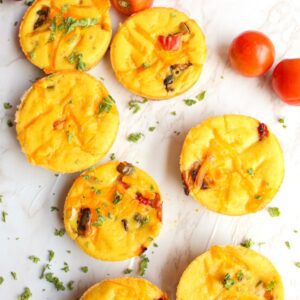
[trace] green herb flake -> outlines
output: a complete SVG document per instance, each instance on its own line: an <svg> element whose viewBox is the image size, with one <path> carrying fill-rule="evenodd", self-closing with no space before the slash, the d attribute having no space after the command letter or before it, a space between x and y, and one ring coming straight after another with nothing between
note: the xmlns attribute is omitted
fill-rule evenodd
<svg viewBox="0 0 300 300"><path fill-rule="evenodd" d="M197 103L197 101L193 99L185 99L183 100L184 102L187 106L191 106Z"/></svg>
<svg viewBox="0 0 300 300"><path fill-rule="evenodd" d="M251 240L253 239L248 239L244 240L241 244L241 246L242 246L246 248L248 248L248 249L253 247L255 243Z"/></svg>
<svg viewBox="0 0 300 300"><path fill-rule="evenodd" d="M232 279L229 273L227 273L224 277L223 284L226 289L228 289L234 285L235 285L236 282Z"/></svg>
<svg viewBox="0 0 300 300"><path fill-rule="evenodd" d="M295 266L298 268L300 268L300 260L299 262L295 262Z"/></svg>
<svg viewBox="0 0 300 300"><path fill-rule="evenodd" d="M150 221L150 217L148 216L143 216L139 213L136 213L133 218L135 222L136 221L139 225L140 223L140 226L143 226L149 223Z"/></svg>
<svg viewBox="0 0 300 300"><path fill-rule="evenodd" d="M119 203L122 199L122 195L117 191L116 190L112 204L113 203L115 205Z"/></svg>
<svg viewBox="0 0 300 300"><path fill-rule="evenodd" d="M55 229L54 234L55 236L59 236L60 237L64 236L65 232L65 229L63 228L59 229Z"/></svg>
<svg viewBox="0 0 300 300"><path fill-rule="evenodd" d="M33 262L33 263L37 264L40 260L41 259L33 255L32 255L27 258Z"/></svg>
<svg viewBox="0 0 300 300"><path fill-rule="evenodd" d="M88 266L84 266L79 269L84 273L87 273L89 270Z"/></svg>
<svg viewBox="0 0 300 300"><path fill-rule="evenodd" d="M48 250L48 260L50 263L53 259L55 255L55 252L52 250Z"/></svg>
<svg viewBox="0 0 300 300"><path fill-rule="evenodd" d="M84 71L86 69L86 65L83 61L83 54L81 53L72 52L67 58L68 62L71 64L76 64L76 69L80 71Z"/></svg>
<svg viewBox="0 0 300 300"><path fill-rule="evenodd" d="M205 89L204 91L200 92L197 96L196 94L196 99L199 101L203 101L205 97L206 93Z"/></svg>
<svg viewBox="0 0 300 300"><path fill-rule="evenodd" d="M9 102L5 102L3 105L4 109L6 109L7 110L12 108L12 106Z"/></svg>
<svg viewBox="0 0 300 300"><path fill-rule="evenodd" d="M255 198L257 200L262 200L264 198L260 195L255 195L254 199Z"/></svg>
<svg viewBox="0 0 300 300"><path fill-rule="evenodd" d="M113 219L113 216L111 212L108 212L108 217L109 219Z"/></svg>
<svg viewBox="0 0 300 300"><path fill-rule="evenodd" d="M123 274L130 274L134 271L132 269L128 268L126 268L123 272Z"/></svg>
<svg viewBox="0 0 300 300"><path fill-rule="evenodd" d="M0 285L2 285L4 281L4 279L1 275L0 277Z"/></svg>
<svg viewBox="0 0 300 300"><path fill-rule="evenodd" d="M73 290L74 286L72 285L74 285L74 281L72 280L71 282L70 280L67 284L68 291L69 289L70 291Z"/></svg>
<svg viewBox="0 0 300 300"><path fill-rule="evenodd" d="M94 186L91 187L91 188L93 192L97 195L101 195L101 193L102 193L100 189L99 189Z"/></svg>
<svg viewBox="0 0 300 300"><path fill-rule="evenodd" d="M31 298L32 294L29 288L27 287L25 287L23 292L22 294L18 296L18 300L29 300Z"/></svg>
<svg viewBox="0 0 300 300"><path fill-rule="evenodd" d="M139 132L137 133L133 133L129 134L129 137L128 135L127 139L129 142L137 143L144 135L143 133Z"/></svg>
<svg viewBox="0 0 300 300"><path fill-rule="evenodd" d="M104 222L106 221L106 217L105 216L101 214L100 208L96 208L97 219L96 222L95 221L92 225L95 227L99 227L103 226Z"/></svg>
<svg viewBox="0 0 300 300"><path fill-rule="evenodd" d="M147 129L151 132L152 132L157 128L155 127L150 127Z"/></svg>
<svg viewBox="0 0 300 300"><path fill-rule="evenodd" d="M253 168L249 168L248 170L247 168L247 172L250 176L254 176L254 169Z"/></svg>
<svg viewBox="0 0 300 300"><path fill-rule="evenodd" d="M149 68L151 65L152 64L146 62L141 65L145 68Z"/></svg>
<svg viewBox="0 0 300 300"><path fill-rule="evenodd" d="M68 131L66 132L67 136L67 139L69 144L71 144L74 136L73 135L70 131Z"/></svg>
<svg viewBox="0 0 300 300"><path fill-rule="evenodd" d="M4 202L3 201L3 195L0 195L0 203Z"/></svg>
<svg viewBox="0 0 300 300"><path fill-rule="evenodd" d="M31 6L33 4L34 0L25 0L24 4L28 6Z"/></svg>
<svg viewBox="0 0 300 300"><path fill-rule="evenodd" d="M291 245L289 241L285 241L285 244L288 249L291 249Z"/></svg>
<svg viewBox="0 0 300 300"><path fill-rule="evenodd" d="M8 213L4 211L2 211L2 222L4 222L5 223L7 219Z"/></svg>
<svg viewBox="0 0 300 300"><path fill-rule="evenodd" d="M67 271L68 273L70 269L68 264L65 262L64 263L64 267L60 269L63 271L67 273Z"/></svg>
<svg viewBox="0 0 300 300"><path fill-rule="evenodd" d="M145 255L141 255L140 257L139 272L140 276L144 276L149 263L150 262L148 257Z"/></svg>
<svg viewBox="0 0 300 300"><path fill-rule="evenodd" d="M50 210L52 211L50 212L59 211L59 208L55 206L51 206Z"/></svg>
<svg viewBox="0 0 300 300"><path fill-rule="evenodd" d="M239 270L237 274L237 277L238 281L242 281L244 277L244 274L242 270Z"/></svg>
<svg viewBox="0 0 300 300"><path fill-rule="evenodd" d="M272 217L278 217L280 216L280 212L279 208L275 207L269 207L268 210L269 215Z"/></svg>
<svg viewBox="0 0 300 300"><path fill-rule="evenodd" d="M68 4L64 4L61 8L61 12L64 13L69 9L70 5Z"/></svg>
<svg viewBox="0 0 300 300"><path fill-rule="evenodd" d="M50 269L50 265L48 264L47 264L43 266L42 271L40 277L40 279L43 279L45 274L46 270Z"/></svg>
<svg viewBox="0 0 300 300"><path fill-rule="evenodd" d="M281 125L282 123L282 126L283 128L287 128L287 125L285 123L285 118L279 118L278 121Z"/></svg>
<svg viewBox="0 0 300 300"><path fill-rule="evenodd" d="M154 247L158 247L158 244L156 243L153 244Z"/></svg>
<svg viewBox="0 0 300 300"><path fill-rule="evenodd" d="M171 115L176 116L176 111L172 111L171 114Z"/></svg>
<svg viewBox="0 0 300 300"><path fill-rule="evenodd" d="M58 277L54 276L53 273L48 273L46 274L45 275L45 279L49 282L53 284L57 291L63 291L65 290L65 286L64 286L63 282L60 281Z"/></svg>
<svg viewBox="0 0 300 300"><path fill-rule="evenodd" d="M116 158L115 153L111 153L110 156L110 160L115 160Z"/></svg>
<svg viewBox="0 0 300 300"><path fill-rule="evenodd" d="M13 279L16 280L17 280L17 276L16 272L11 271L10 273Z"/></svg>
<svg viewBox="0 0 300 300"><path fill-rule="evenodd" d="M147 102L147 99L145 99L141 101L132 99L133 100L130 100L128 104L129 106L129 110L132 110L134 114L138 112L138 110L139 112L141 108L140 104L143 104Z"/></svg>
<svg viewBox="0 0 300 300"><path fill-rule="evenodd" d="M271 281L266 287L266 291L270 292L273 291L274 287L275 289L276 281Z"/></svg>
<svg viewBox="0 0 300 300"><path fill-rule="evenodd" d="M115 102L111 95L109 95L105 97L102 100L102 101L99 106L98 113L99 114L103 113L104 112L109 113L112 107Z"/></svg>

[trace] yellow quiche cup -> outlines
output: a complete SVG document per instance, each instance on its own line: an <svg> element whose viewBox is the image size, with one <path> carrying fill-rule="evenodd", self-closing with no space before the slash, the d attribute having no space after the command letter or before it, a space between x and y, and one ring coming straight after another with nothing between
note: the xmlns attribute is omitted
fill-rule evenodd
<svg viewBox="0 0 300 300"><path fill-rule="evenodd" d="M30 163L60 173L68 173L83 170L93 165L103 158L114 142L119 126L119 114L113 99L108 93L103 84L90 75L76 71L66 71L52 74L35 82L31 88L25 93L16 115L16 126L17 136L23 151Z"/></svg>
<svg viewBox="0 0 300 300"><path fill-rule="evenodd" d="M169 300L166 294L153 284L145 279L129 277L123 277L121 278L107 279L100 282L94 285L87 290L82 296L79 300Z"/></svg>
<svg viewBox="0 0 300 300"><path fill-rule="evenodd" d="M180 280L177 290L176 300L265 300L284 300L284 290L281 278L276 269L268 259L253 250L238 246L237 247L229 246L224 247L214 246L210 250L196 258L187 268L184 272Z"/></svg>
<svg viewBox="0 0 300 300"><path fill-rule="evenodd" d="M207 52L204 35L196 22L183 13L172 8L153 8L137 13L130 17L120 26L118 31L113 40L111 47L111 62L117 78L125 88L138 95L151 99L167 99L181 94L193 86L199 78L205 61Z"/></svg>
<svg viewBox="0 0 300 300"><path fill-rule="evenodd" d="M159 234L162 222L162 204L161 195L158 187L154 180L147 174L143 171L127 162L119 162L115 161L104 164L92 170L87 171L77 178L69 192L64 207L64 221L66 230L70 236L80 247L85 252L89 255L97 259L109 261L118 261L128 259L142 254L152 242L155 237Z"/></svg>
<svg viewBox="0 0 300 300"><path fill-rule="evenodd" d="M112 34L112 28L109 14L110 0L86 0L82 1L68 0L59 0L55 1L47 0L36 0L28 9L24 16L20 27L19 36L21 47L28 60L48 74L53 72L76 69L82 71L88 70L97 64L104 55L109 46Z"/></svg>
<svg viewBox="0 0 300 300"><path fill-rule="evenodd" d="M264 208L272 199L279 189L284 177L284 163L283 154L278 141L266 125L250 117L239 115L225 115L210 118L190 130L184 142L180 159L180 168L185 191L207 208L218 213L229 215L242 215L255 212Z"/></svg>

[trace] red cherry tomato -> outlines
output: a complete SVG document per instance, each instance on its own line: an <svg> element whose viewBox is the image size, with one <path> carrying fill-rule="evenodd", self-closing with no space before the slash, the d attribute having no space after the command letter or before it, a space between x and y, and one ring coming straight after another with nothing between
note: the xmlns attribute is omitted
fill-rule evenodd
<svg viewBox="0 0 300 300"><path fill-rule="evenodd" d="M132 14L146 9L151 7L153 3L154 0L112 0L112 4L118 12L119 12L124 15L126 15L128 16Z"/></svg>
<svg viewBox="0 0 300 300"><path fill-rule="evenodd" d="M282 100L288 104L300 106L300 58L295 59L286 59L280 62L276 67L273 72L272 77L272 84L273 88L277 94Z"/></svg>
<svg viewBox="0 0 300 300"><path fill-rule="evenodd" d="M158 40L164 50L168 51L173 50L173 51L178 50L181 46L181 35L172 35L164 36L160 35L159 37L158 35Z"/></svg>
<svg viewBox="0 0 300 300"><path fill-rule="evenodd" d="M230 47L229 52L229 58L232 66L240 73L245 76L253 77L262 75L270 69L274 61L275 56L275 52L274 47L271 41L267 36L260 32L254 31L246 31L234 39Z"/></svg>

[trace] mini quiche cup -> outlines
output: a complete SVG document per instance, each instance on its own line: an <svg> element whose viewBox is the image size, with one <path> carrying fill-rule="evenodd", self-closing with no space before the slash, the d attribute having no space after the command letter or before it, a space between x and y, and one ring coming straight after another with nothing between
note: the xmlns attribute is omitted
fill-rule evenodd
<svg viewBox="0 0 300 300"><path fill-rule="evenodd" d="M112 35L112 27L109 12L110 4L110 0L85 0L81 1L75 0L59 0L55 1L47 0L36 0L28 9L24 16L20 27L19 36L20 44L23 51L28 60L39 68L44 70L47 74L59 71L76 69L82 71L90 69L98 63L107 51Z"/></svg>
<svg viewBox="0 0 300 300"><path fill-rule="evenodd" d="M105 156L115 139L119 126L119 114L114 101L102 83L86 73L75 71L66 71L52 74L35 82L25 94L16 114L16 126L17 136L23 151L30 163L60 173L68 173L80 171L92 166Z"/></svg>
<svg viewBox="0 0 300 300"><path fill-rule="evenodd" d="M191 195L205 207L216 212L227 215L242 215L255 212L264 208L272 199L279 189L284 177L284 163L283 154L279 142L266 125L250 117L239 115L224 115L210 118L190 130L184 142L180 159L180 167L185 193Z"/></svg>
<svg viewBox="0 0 300 300"><path fill-rule="evenodd" d="M89 255L97 259L109 261L118 261L128 259L142 254L148 247L159 233L162 223L162 204L161 195L158 187L154 180L147 174L143 171L129 163L113 161L89 170L85 172L77 178L70 190L66 199L64 209L64 221L66 230L70 236L80 247L85 252Z"/></svg>
<svg viewBox="0 0 300 300"><path fill-rule="evenodd" d="M79 300L132 300L169 300L166 294L153 284L145 279L129 277L123 277L121 278L107 279L100 282L94 285L87 290L82 296Z"/></svg>
<svg viewBox="0 0 300 300"><path fill-rule="evenodd" d="M205 61L207 52L204 35L196 22L183 13L172 8L152 8L135 14L127 19L120 27L111 44L111 62L117 78L125 88L138 95L151 99L167 99L181 94L193 86L199 78Z"/></svg>
<svg viewBox="0 0 300 300"><path fill-rule="evenodd" d="M281 278L276 269L268 259L253 250L238 246L228 246L224 247L214 246L210 250L196 258L187 268L183 274L178 285L176 299L179 300L238 300L284 300L284 290Z"/></svg>

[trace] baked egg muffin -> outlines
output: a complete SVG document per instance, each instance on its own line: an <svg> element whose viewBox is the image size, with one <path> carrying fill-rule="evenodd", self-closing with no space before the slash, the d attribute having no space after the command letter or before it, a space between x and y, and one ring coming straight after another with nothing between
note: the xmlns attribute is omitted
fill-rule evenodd
<svg viewBox="0 0 300 300"><path fill-rule="evenodd" d="M267 258L252 250L239 246L235 247L231 246L222 247L214 246L210 250L196 258L187 268L183 274L178 285L176 299L179 300L265 300L284 300L284 290L280 275L272 264Z"/></svg>
<svg viewBox="0 0 300 300"><path fill-rule="evenodd" d="M36 0L27 10L20 25L19 38L21 47L28 60L48 74L59 71L76 69L82 71L88 70L97 64L104 55L109 46L112 34L112 27L109 12L110 4L110 0L59 0L55 1L47 0Z"/></svg>
<svg viewBox="0 0 300 300"><path fill-rule="evenodd" d="M114 142L119 126L119 115L115 102L102 83L86 73L75 71L66 71L52 74L35 82L25 94L16 114L16 126L17 136L23 150L29 162L55 172L64 173L76 172L88 168L103 158Z"/></svg>
<svg viewBox="0 0 300 300"><path fill-rule="evenodd" d="M162 204L161 195L158 187L154 180L147 174L143 171L129 163L113 161L89 170L85 172L77 178L70 190L67 197L64 208L64 221L66 230L70 236L80 247L85 252L89 255L97 259L109 261L118 261L128 259L142 254L148 247L159 233L162 223Z"/></svg>
<svg viewBox="0 0 300 300"><path fill-rule="evenodd" d="M278 141L266 125L253 118L240 115L224 115L210 118L190 130L184 142L180 160L180 167L185 193L191 195L205 207L216 212L228 215L242 215L255 212L264 208L272 199L278 191L284 176L284 161L282 151Z"/></svg>
<svg viewBox="0 0 300 300"><path fill-rule="evenodd" d="M121 278L107 279L100 282L94 285L87 290L82 296L79 300L169 300L166 294L153 284L145 279L129 277L123 277Z"/></svg>
<svg viewBox="0 0 300 300"><path fill-rule="evenodd" d="M196 22L183 13L172 8L152 8L135 14L127 19L120 27L111 44L111 62L117 78L125 88L138 95L151 99L167 99L181 94L193 86L200 76L206 57L206 47L204 35Z"/></svg>

